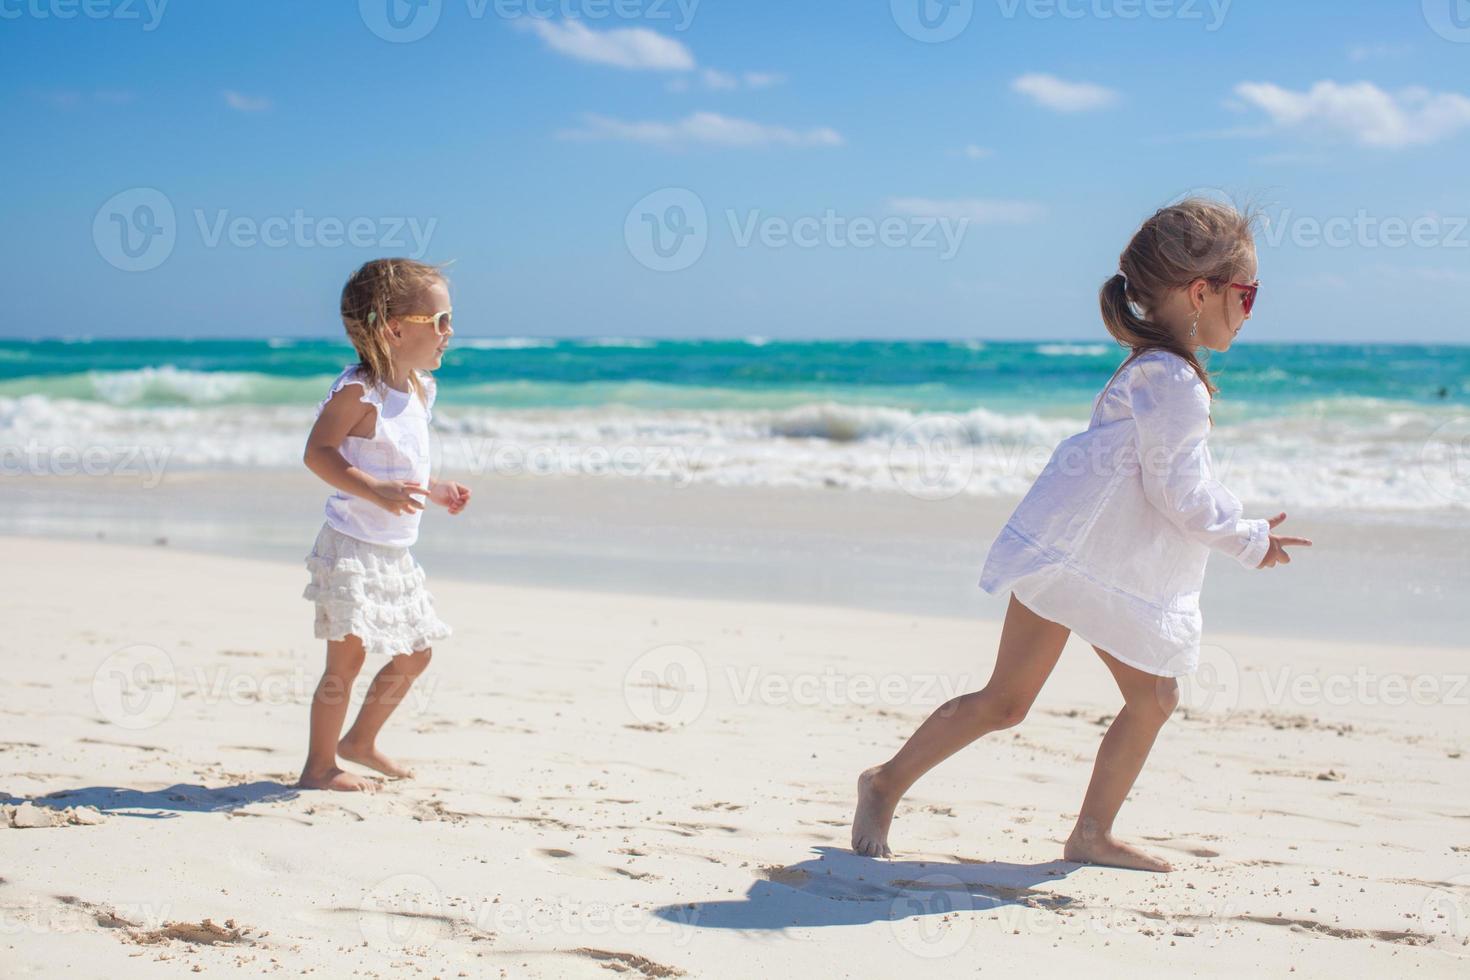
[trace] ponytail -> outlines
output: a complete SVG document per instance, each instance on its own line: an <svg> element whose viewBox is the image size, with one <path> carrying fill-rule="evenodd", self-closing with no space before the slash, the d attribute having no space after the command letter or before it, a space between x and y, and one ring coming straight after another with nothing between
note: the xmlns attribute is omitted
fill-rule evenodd
<svg viewBox="0 0 1470 980"><path fill-rule="evenodd" d="M1148 350L1159 349L1174 353L1191 365L1212 397L1218 391L1208 371L1192 348L1179 342L1168 329L1143 317L1128 296L1127 278L1120 272L1106 281L1100 291L1099 297L1102 317L1107 330L1121 345L1131 350L1124 362L1124 366Z"/></svg>

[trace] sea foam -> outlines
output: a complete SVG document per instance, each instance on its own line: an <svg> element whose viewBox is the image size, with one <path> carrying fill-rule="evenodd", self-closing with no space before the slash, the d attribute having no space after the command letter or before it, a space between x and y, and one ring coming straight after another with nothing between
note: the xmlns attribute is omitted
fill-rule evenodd
<svg viewBox="0 0 1470 980"><path fill-rule="evenodd" d="M433 452L437 471L468 481L525 475L614 475L684 483L853 489L944 497L960 494L1014 498L1027 490L1059 442L1086 427L1086 419L975 409L950 414L825 402L780 409L651 409L608 407L498 409L442 403L436 409ZM1359 405L1348 399L1303 404L1294 413L1217 423L1210 441L1218 478L1243 499L1271 508L1307 507L1346 510L1464 511L1470 507L1470 463L1454 441L1454 410L1397 404ZM113 391L120 403L33 395L0 398L0 464L6 475L48 475L53 454L144 452L167 461L168 473L205 468L295 468L314 415L308 405L221 404L234 388L227 378L203 386L187 372L140 375L139 387L166 386L193 401L147 407L129 403L133 390Z"/></svg>

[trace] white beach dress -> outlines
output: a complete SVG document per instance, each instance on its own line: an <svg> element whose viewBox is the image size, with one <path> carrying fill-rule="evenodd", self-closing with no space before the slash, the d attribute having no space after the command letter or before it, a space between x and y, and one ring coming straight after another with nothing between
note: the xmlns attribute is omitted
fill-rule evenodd
<svg viewBox="0 0 1470 980"><path fill-rule="evenodd" d="M1122 662L1159 677L1179 677L1197 668L1202 624L1199 601L1209 550L1221 551L1250 569L1259 565L1269 546L1269 522L1243 519L1241 502L1216 479L1208 444L1210 395L1189 362L1170 352L1153 349L1128 362L1096 399L1089 428L1060 444L991 547L981 576L980 587L993 594L1009 592L1041 617L1059 623Z"/></svg>
<svg viewBox="0 0 1470 980"><path fill-rule="evenodd" d="M394 515L364 499L337 490L326 501L326 519L305 562L311 577L303 596L316 604L315 635L318 639L341 640L350 634L360 637L368 654L395 655L424 649L453 632L436 614L423 571L408 549L417 541L421 513ZM362 390L361 400L377 409L376 431L371 438L347 436L339 450L350 465L381 479L411 480L427 487L430 476L430 424L436 387L430 374L420 372L427 399L383 385L370 385L355 365L343 371L317 410L317 415L340 389L353 384Z"/></svg>

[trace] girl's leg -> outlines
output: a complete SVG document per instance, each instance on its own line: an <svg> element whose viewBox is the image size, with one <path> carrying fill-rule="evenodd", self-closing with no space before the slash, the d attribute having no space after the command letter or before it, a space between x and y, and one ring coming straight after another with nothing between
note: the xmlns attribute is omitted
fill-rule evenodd
<svg viewBox="0 0 1470 980"><path fill-rule="evenodd" d="M376 746L376 738L389 717L406 696L413 683L427 667L432 657L432 649L426 648L415 653L395 655L374 677L354 724L336 747L337 753L343 758L368 767L394 778L407 778L413 776L411 771L381 753Z"/></svg>
<svg viewBox="0 0 1470 980"><path fill-rule="evenodd" d="M375 789L378 784L341 770L337 765L337 741L342 729L350 702L351 688L364 662L365 652L358 637L350 634L344 641L328 641L326 669L315 691L310 712L310 737L308 755L299 782L303 788L358 791Z"/></svg>
<svg viewBox="0 0 1470 980"><path fill-rule="evenodd" d="M1158 733L1178 704L1179 691L1176 679L1156 676L1126 665L1099 648L1094 648L1114 675L1126 702L1108 729L1099 749L1092 778L1076 825L1065 847L1064 858L1073 861L1163 872L1172 871L1170 863L1112 838L1113 821L1140 772Z"/></svg>
<svg viewBox="0 0 1470 980"><path fill-rule="evenodd" d="M935 711L890 761L864 772L859 779L859 797L852 830L853 851L870 856L892 856L886 840L897 803L924 773L983 735L1021 723L1060 656L1070 631L1065 627L1036 615L1012 595L1002 630L996 664L989 682L981 691L954 698Z"/></svg>

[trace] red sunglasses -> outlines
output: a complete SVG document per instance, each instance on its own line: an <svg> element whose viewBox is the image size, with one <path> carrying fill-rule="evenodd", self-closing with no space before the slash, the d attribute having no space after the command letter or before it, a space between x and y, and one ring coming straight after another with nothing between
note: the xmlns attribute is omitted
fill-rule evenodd
<svg viewBox="0 0 1470 980"><path fill-rule="evenodd" d="M1240 290L1242 291L1243 312L1249 317L1252 311L1256 301L1260 286L1260 281L1256 280L1250 283L1227 282L1223 280L1211 280L1214 284Z"/></svg>

